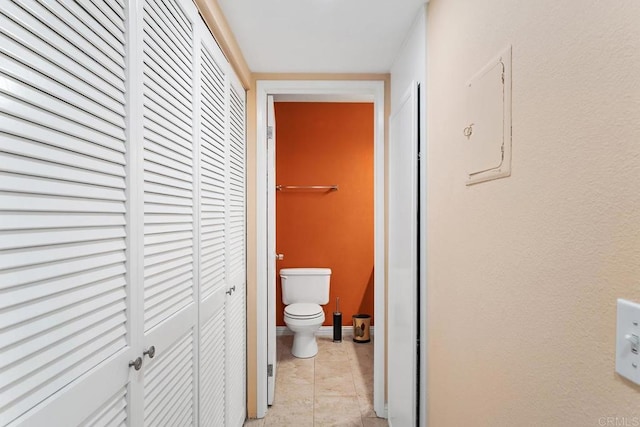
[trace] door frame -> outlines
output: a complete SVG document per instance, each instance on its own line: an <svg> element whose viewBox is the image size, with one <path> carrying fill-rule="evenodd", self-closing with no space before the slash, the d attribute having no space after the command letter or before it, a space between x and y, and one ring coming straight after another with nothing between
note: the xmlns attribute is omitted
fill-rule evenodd
<svg viewBox="0 0 640 427"><path fill-rule="evenodd" d="M374 310L376 339L374 341L374 410L378 416L386 418L385 384L385 351L386 341L385 318L386 314L385 257L386 246L385 233L385 82L381 80L258 80L256 86L256 139L257 143L256 156L256 261L257 291L256 325L257 336L256 397L258 418L265 417L267 410L267 351L268 319L267 258L268 254L267 231L267 96L274 95L318 96L327 99L355 99L374 103Z"/></svg>

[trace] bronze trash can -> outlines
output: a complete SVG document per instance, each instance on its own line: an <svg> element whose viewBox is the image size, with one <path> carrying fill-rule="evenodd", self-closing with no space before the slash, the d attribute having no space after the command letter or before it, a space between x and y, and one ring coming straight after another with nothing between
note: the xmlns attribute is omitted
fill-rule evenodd
<svg viewBox="0 0 640 427"><path fill-rule="evenodd" d="M353 330L353 341L357 343L370 343L370 326L371 316L367 314L356 314L352 316L354 332Z"/></svg>

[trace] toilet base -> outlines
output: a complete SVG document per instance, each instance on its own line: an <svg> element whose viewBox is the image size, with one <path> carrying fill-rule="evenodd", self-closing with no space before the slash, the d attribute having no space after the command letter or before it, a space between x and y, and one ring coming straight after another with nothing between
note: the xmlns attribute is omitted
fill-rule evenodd
<svg viewBox="0 0 640 427"><path fill-rule="evenodd" d="M315 335L315 331L311 332L303 332L299 331L294 333L293 343L291 351L292 355L297 358L310 358L315 356L318 352L318 348Z"/></svg>

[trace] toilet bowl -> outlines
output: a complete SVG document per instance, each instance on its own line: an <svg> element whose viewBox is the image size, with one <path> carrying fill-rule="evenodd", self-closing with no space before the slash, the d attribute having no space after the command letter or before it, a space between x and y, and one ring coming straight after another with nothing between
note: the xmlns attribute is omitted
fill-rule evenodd
<svg viewBox="0 0 640 427"><path fill-rule="evenodd" d="M294 356L300 358L308 358L313 357L318 353L318 348L315 335L325 320L325 315L321 305L310 303L295 303L285 307L284 316L284 320L285 324L294 334L293 346L291 351Z"/></svg>
<svg viewBox="0 0 640 427"><path fill-rule="evenodd" d="M284 311L284 323L294 334L293 344L291 352L294 357L301 358L307 358L314 357L318 351L315 335L325 320L325 315L321 305L327 304L329 299L329 285L331 270L327 268L289 268L280 270L283 303L286 305Z"/></svg>

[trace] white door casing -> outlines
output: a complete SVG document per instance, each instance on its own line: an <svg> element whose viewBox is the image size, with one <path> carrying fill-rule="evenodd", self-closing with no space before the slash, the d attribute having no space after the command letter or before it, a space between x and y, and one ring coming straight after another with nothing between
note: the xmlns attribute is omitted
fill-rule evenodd
<svg viewBox="0 0 640 427"><path fill-rule="evenodd" d="M275 328L275 321L269 322L269 312L268 294L276 290L268 287L268 262L271 249L268 243L268 224L267 219L269 202L268 181L267 107L269 95L322 95L326 100L327 96L346 96L359 102L374 102L374 108L374 261L375 265L374 280L374 296L375 302L374 315L376 319L376 338L374 342L374 410L379 417L386 417L385 396L385 322L385 290L384 191L384 140L385 117L384 112L384 81L268 81L257 81L256 100L257 111L256 200L256 294L257 306L256 310L257 354L255 369L257 373L257 418L265 417L268 405L268 338L270 333L268 328Z"/></svg>
<svg viewBox="0 0 640 427"><path fill-rule="evenodd" d="M417 268L418 258L417 254L418 236L417 232L418 200L417 182L418 168L418 83L412 83L406 92L397 111L393 113L390 121L389 148L389 199L388 310L388 335L389 343L388 364L388 413L390 426L416 426L417 354Z"/></svg>
<svg viewBox="0 0 640 427"><path fill-rule="evenodd" d="M267 363L271 368L271 373L267 372L267 404L272 406L275 396L275 386L277 370L276 355L276 285L277 281L276 260L276 227L275 190L276 182L275 178L276 130L274 100L273 96L267 96L267 103L267 184L267 244L268 246L266 263L267 265L267 276L268 322Z"/></svg>

